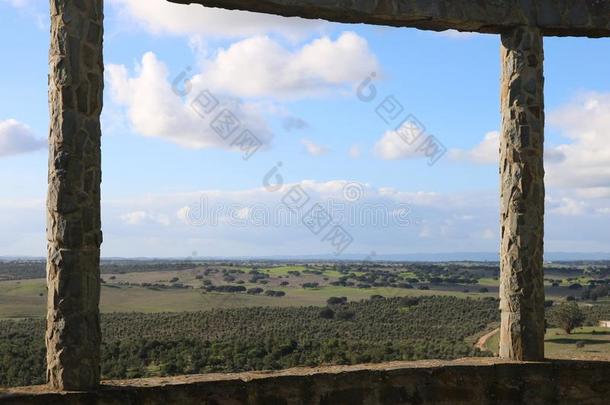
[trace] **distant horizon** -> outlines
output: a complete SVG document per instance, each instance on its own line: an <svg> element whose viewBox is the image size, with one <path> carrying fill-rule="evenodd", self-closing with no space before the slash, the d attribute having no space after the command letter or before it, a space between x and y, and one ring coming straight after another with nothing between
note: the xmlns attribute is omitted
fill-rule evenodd
<svg viewBox="0 0 610 405"><path fill-rule="evenodd" d="M221 261L236 260L303 261L322 260L320 261L373 262L467 262L499 262L499 253L489 252L438 252L434 253L406 253L384 254L346 254L338 256L330 254L290 255L219 255L215 256L207 255L175 256L106 256L102 255L101 260L194 260L217 260ZM610 261L610 252L547 252L544 258L545 262L560 261L564 262L577 261ZM45 261L47 257L41 256L13 255L0 255L0 260L4 261L11 260L26 260Z"/></svg>

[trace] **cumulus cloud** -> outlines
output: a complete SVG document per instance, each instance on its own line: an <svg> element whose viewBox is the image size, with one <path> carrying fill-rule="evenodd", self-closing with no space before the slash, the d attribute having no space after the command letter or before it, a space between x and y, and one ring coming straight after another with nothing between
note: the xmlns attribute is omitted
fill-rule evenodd
<svg viewBox="0 0 610 405"><path fill-rule="evenodd" d="M548 197L546 200L546 204L549 212L562 216L576 216L584 214L587 207L587 205L584 201L580 201L569 197L556 198Z"/></svg>
<svg viewBox="0 0 610 405"><path fill-rule="evenodd" d="M610 132L610 93L587 93L578 96L571 102L548 114L548 123L572 142L553 147L553 153L561 158L549 161L547 165L547 179L550 185L561 187L571 187L583 189L596 189L603 188L610 189L610 144L607 139Z"/></svg>
<svg viewBox="0 0 610 405"><path fill-rule="evenodd" d="M499 159L499 131L493 131L485 134L484 138L480 143L470 150L456 149L450 151L450 157L456 160L467 161L479 164L496 164Z"/></svg>
<svg viewBox="0 0 610 405"><path fill-rule="evenodd" d="M326 154L329 152L329 148L323 145L318 144L308 139L302 139L301 142L307 153L312 156L321 156Z"/></svg>
<svg viewBox="0 0 610 405"><path fill-rule="evenodd" d="M45 140L37 138L28 126L13 119L3 120L5 121L0 120L0 157L4 157L14 155L26 153L45 148L47 144Z"/></svg>
<svg viewBox="0 0 610 405"><path fill-rule="evenodd" d="M191 240L206 238L205 249L215 249L216 254L277 254L320 253L330 252L333 248L324 243L303 224L303 218L314 204L320 204L330 215L334 224L341 224L354 237L354 244L349 251L361 253L381 246L380 250L394 252L404 251L405 246L422 247L419 237L420 228L424 222L433 238L443 237L445 241L457 241L456 249L467 248L466 239L489 243L485 231L497 223L497 196L487 197L470 193L448 194L400 191L347 180L318 181L304 180L297 183L284 184L277 192L269 192L264 187L241 190L216 190L137 197L132 199L106 201L104 211L106 217L122 219L119 225L107 220L106 231L123 238L127 235L139 236L144 239L150 237L153 225L159 230L158 238L167 238L169 247L174 239L182 241L185 254L193 250L205 251ZM282 202L287 193L297 187L308 195L309 200L302 210L291 210ZM346 190L358 183L357 198ZM170 218L170 225L166 226L155 219ZM431 239L427 244L438 246L438 240Z"/></svg>
<svg viewBox="0 0 610 405"><path fill-rule="evenodd" d="M256 136L263 145L268 145L273 136L258 111L256 106L216 94L204 93L194 89L185 99L176 93L170 81L167 67L150 51L144 55L135 75L131 76L126 67L122 65L107 65L107 76L110 86L111 94L115 102L125 107L129 121L135 131L142 135L163 138L187 148L208 148L213 147L238 150L231 140L225 138L225 129L214 124L215 117L223 111L231 117L238 128L234 130L237 134L246 129ZM209 106L215 106L212 112L207 115Z"/></svg>
<svg viewBox="0 0 610 405"><path fill-rule="evenodd" d="M570 102L548 113L547 123L549 127L556 130L570 142L545 146L545 177L547 185L554 188L563 188L572 190L573 195L582 198L607 198L610 194L610 144L607 139L610 132L610 93L599 93L592 92L578 95ZM482 141L472 149L455 149L450 152L450 156L457 160L468 161L481 164L498 164L499 133L495 131L487 133ZM574 206L561 212L581 212ZM395 137L390 138L399 145L399 138ZM393 155L399 155L394 146Z"/></svg>
<svg viewBox="0 0 610 405"><path fill-rule="evenodd" d="M296 39L321 30L326 23L316 20L308 20L297 18L288 18L266 14L216 8L203 7L197 4L187 5L174 4L164 0L111 0L110 4L118 10L125 23L136 24L152 33L191 36L195 35L229 37L243 37L268 33L278 34L292 39ZM26 0L10 0L16 2Z"/></svg>
<svg viewBox="0 0 610 405"><path fill-rule="evenodd" d="M481 142L470 149L453 149L449 152L449 156L454 160L468 162L483 165L498 165L499 160L500 134L497 130L486 133ZM561 163L565 159L565 155L560 149L551 147L546 147L544 153L545 163Z"/></svg>
<svg viewBox="0 0 610 405"><path fill-rule="evenodd" d="M397 131L386 131L381 138L374 146L374 152L377 157L386 160L396 160L423 157L423 153L418 150L417 144L413 143L409 143L404 140Z"/></svg>
<svg viewBox="0 0 610 405"><path fill-rule="evenodd" d="M124 65L107 65L107 75L113 100L125 108L131 125L135 131L143 135L164 138L188 148L207 148L211 147L230 148L230 143L223 139L202 118L202 112L192 108L202 91L211 91L211 95L220 102L215 111L229 110L242 125L252 133L265 145L269 145L272 135L262 116L261 102L239 102L238 97L261 97L289 99L319 95L348 88L360 79L364 73L376 68L377 62L364 39L353 33L342 33L335 41L325 37L317 39L293 51L286 48L268 37L254 37L236 43L201 62L200 70L196 73L189 68L171 78L165 65L151 52L145 54L132 75ZM290 130L307 128L307 122L283 113L285 127Z"/></svg>
<svg viewBox="0 0 610 405"><path fill-rule="evenodd" d="M226 49L222 49L213 57L203 61L203 71L192 79L193 83L203 82L210 88L241 97L272 97L292 99L323 94L338 89L343 89L356 83L372 71L380 70L376 58L369 48L366 40L353 32L344 32L335 40L325 36L314 40L295 50L289 49L267 36L257 36L234 43Z"/></svg>
<svg viewBox="0 0 610 405"><path fill-rule="evenodd" d="M187 256L196 250L203 256L221 256L297 254L329 254L333 247L322 241L323 235L314 235L302 222L303 215L317 202L330 213L334 223L342 225L355 239L346 254L374 251L381 253L497 251L499 234L497 191L450 193L402 190L361 183L360 199L355 200L345 193L346 186L355 184L353 180L339 180L325 181L304 180L297 183L286 184L274 193L262 187L238 190L206 190L105 199L102 208L105 237L104 254L108 256ZM547 251L606 251L609 242L607 229L610 225L609 199L585 202L569 200L569 194L551 192L546 200L547 216L545 231L545 246ZM0 236L3 255L26 254L43 255L46 243L39 230L44 228L44 198L32 200L16 200L4 199L0 201L0 227L11 231ZM281 202L287 192L298 185L311 198L298 215Z"/></svg>
<svg viewBox="0 0 610 405"><path fill-rule="evenodd" d="M170 221L168 216L164 214L158 214L153 212L141 211L135 211L133 212L126 213L120 216L121 220L126 224L131 225L154 224L160 224L158 225L168 226L170 225Z"/></svg>
<svg viewBox="0 0 610 405"><path fill-rule="evenodd" d="M556 130L566 138L568 142L545 146L545 181L547 188L547 212L564 218L605 215L610 204L610 144L606 141L610 130L610 93L589 92L577 96L570 102L548 113L547 123L549 127ZM498 132L488 132L481 143L468 150L457 149L450 151L450 156L457 160L467 161L483 164L497 164L499 137Z"/></svg>

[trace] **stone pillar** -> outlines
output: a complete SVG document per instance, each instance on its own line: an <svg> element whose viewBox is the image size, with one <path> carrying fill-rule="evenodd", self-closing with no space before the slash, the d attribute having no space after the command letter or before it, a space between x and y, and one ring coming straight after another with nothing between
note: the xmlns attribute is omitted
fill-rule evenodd
<svg viewBox="0 0 610 405"><path fill-rule="evenodd" d="M501 248L500 265L501 273L500 296L501 318L500 357L517 360L542 360L544 356L544 297L543 274L544 191L543 145L544 140L543 57L543 38L538 28L522 26L501 34L502 77L501 90L502 132L500 143L501 206Z"/></svg>
<svg viewBox="0 0 610 405"><path fill-rule="evenodd" d="M103 0L50 0L51 28L49 91L50 118L48 191L47 200L47 231L48 247L47 270L48 298L46 340L47 352L47 380L54 389L82 390L98 387L100 379L100 347L101 341L99 307L100 289L99 257L102 239L100 215L101 154L100 149L101 131L100 126L103 86L102 36L103 30Z"/></svg>

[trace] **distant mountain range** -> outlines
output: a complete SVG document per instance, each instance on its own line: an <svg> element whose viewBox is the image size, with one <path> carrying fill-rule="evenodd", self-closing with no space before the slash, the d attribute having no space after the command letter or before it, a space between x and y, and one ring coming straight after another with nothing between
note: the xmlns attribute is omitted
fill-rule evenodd
<svg viewBox="0 0 610 405"><path fill-rule="evenodd" d="M165 257L161 258L149 257L104 257L103 260L183 260L187 259L198 260L272 260L285 261L289 260L306 261L322 260L327 261L402 261L425 262L469 261L484 262L498 262L499 258L498 253L488 252L446 252L442 253L421 253L399 254L344 254L337 256L332 254L290 255L248 256L208 256L186 257ZM545 261L585 261L610 260L610 253L596 252L583 253L573 252L546 252ZM0 256L0 261L23 260L46 260L42 257L20 256Z"/></svg>

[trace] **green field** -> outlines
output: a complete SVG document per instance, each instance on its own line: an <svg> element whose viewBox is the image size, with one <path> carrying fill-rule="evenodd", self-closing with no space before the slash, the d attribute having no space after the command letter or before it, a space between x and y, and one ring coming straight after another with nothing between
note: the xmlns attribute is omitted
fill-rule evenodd
<svg viewBox="0 0 610 405"><path fill-rule="evenodd" d="M499 283L499 279L495 278L481 278L478 283L479 285L484 286L499 286L500 282Z"/></svg>
<svg viewBox="0 0 610 405"><path fill-rule="evenodd" d="M302 306L323 306L330 297L347 297L349 301L358 301L376 295L387 297L414 296L451 296L461 298L497 297L498 278L493 266L427 264L423 265L353 264L334 263L318 264L217 262L211 263L187 263L125 262L105 265L102 274L101 311L105 313L120 312L165 312L196 311L220 308L237 308L257 306L289 307ZM44 274L42 264L23 273L31 278L22 280L16 279L24 265L13 268L5 263L5 276L15 278L0 282L0 318L44 317L46 305L46 287L44 278L33 278L32 274ZM547 285L547 299L559 301L570 295L580 295L581 291L566 288L575 280L585 283L589 277L571 273L571 282L563 278L562 287L551 288ZM218 287L242 288L240 293L219 292ZM266 296L266 292L285 292L283 297ZM245 289L257 289L258 293L246 294ZM450 276L465 283L448 282ZM610 297L600 297L598 303L610 300ZM486 287L490 292L483 292Z"/></svg>
<svg viewBox="0 0 610 405"><path fill-rule="evenodd" d="M562 331L557 329L550 329L547 333L545 340L545 350L548 358L554 358L571 359L610 360L610 328L590 327L583 327L575 330L569 336ZM580 348L576 346L580 341L585 345Z"/></svg>
<svg viewBox="0 0 610 405"><path fill-rule="evenodd" d="M262 269L260 271L264 273L268 274L272 276L286 276L290 275L288 273L292 271L297 271L301 272L307 269L303 266L280 266L278 267L274 267Z"/></svg>
<svg viewBox="0 0 610 405"><path fill-rule="evenodd" d="M43 316L46 308L46 280L31 280L9 281L0 282L0 318L19 318L37 316Z"/></svg>
<svg viewBox="0 0 610 405"><path fill-rule="evenodd" d="M569 335L563 331L555 328L547 330L545 338L545 354L547 358L554 359L572 359L603 360L608 361L610 358L610 328L592 327L583 327L575 330ZM497 354L499 345L499 332L488 339L485 346L490 351ZM580 342L584 343L583 348L576 345Z"/></svg>
<svg viewBox="0 0 610 405"><path fill-rule="evenodd" d="M334 296L345 296L351 301L366 299L373 295L381 295L385 297L416 296L452 296L462 298L469 297L473 298L496 297L495 293L464 293L460 291L445 291L393 288L389 287L367 288L332 286L328 285L312 289L304 289L296 285L284 287L279 286L269 287L275 290L286 292L286 296L280 298L257 295L208 292L204 293L197 288L176 288L158 289L118 283L166 282L177 276L182 284L194 287L198 285L197 272L188 270L179 272L173 271L164 272L130 273L115 275L112 281L108 275L103 275L106 283L102 285L101 302L101 311L105 313L118 312L142 312L146 313L165 312L198 311L219 308L235 308L257 306L291 307L298 306L323 306L328 298ZM0 282L0 319L32 317L44 317L46 308L46 279L32 279L30 280L8 281ZM246 288L259 287L257 284L243 283ZM278 268L278 274L284 271Z"/></svg>

